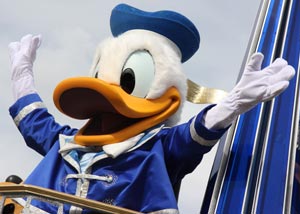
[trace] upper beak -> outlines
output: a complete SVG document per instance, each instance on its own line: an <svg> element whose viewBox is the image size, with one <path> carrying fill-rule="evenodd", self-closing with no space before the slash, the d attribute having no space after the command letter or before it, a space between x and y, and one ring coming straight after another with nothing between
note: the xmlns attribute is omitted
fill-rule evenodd
<svg viewBox="0 0 300 214"><path fill-rule="evenodd" d="M180 102L180 95L176 88L170 88L162 96L157 99L147 99L135 97L122 90L122 88L116 85L107 83L99 79L88 77L78 77L64 80L56 87L53 97L55 105L60 111L69 116L78 119L89 119L88 123L82 128L78 132L75 137L75 141L82 145L103 145L112 143L121 142L140 133L149 128L162 122L178 110Z"/></svg>

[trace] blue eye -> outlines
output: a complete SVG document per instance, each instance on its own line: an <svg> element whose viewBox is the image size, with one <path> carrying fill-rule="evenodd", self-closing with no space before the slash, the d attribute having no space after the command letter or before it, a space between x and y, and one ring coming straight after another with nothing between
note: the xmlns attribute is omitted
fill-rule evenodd
<svg viewBox="0 0 300 214"><path fill-rule="evenodd" d="M130 55L125 64L122 71L120 79L120 84L123 90L129 94L138 97L145 98L148 93L154 79L155 72L155 68L153 59L150 53L144 50L140 50L135 52Z"/></svg>

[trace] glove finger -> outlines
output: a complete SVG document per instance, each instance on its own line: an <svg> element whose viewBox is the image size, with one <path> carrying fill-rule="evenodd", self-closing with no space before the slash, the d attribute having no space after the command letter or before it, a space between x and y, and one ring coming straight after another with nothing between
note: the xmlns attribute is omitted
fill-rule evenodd
<svg viewBox="0 0 300 214"><path fill-rule="evenodd" d="M277 96L285 90L289 85L289 81L280 81L282 82L278 82L278 83L273 85L268 88L268 93L265 94L263 101L267 101L275 97L276 96Z"/></svg>
<svg viewBox="0 0 300 214"><path fill-rule="evenodd" d="M20 43L21 41L22 46L24 44L28 44L29 45L31 41L33 36L30 34L28 34L22 37Z"/></svg>
<svg viewBox="0 0 300 214"><path fill-rule="evenodd" d="M271 84L276 84L277 82L284 81L288 81L294 77L295 73L295 69L291 66L286 66L277 73L270 76L269 75L268 82L271 86Z"/></svg>
<svg viewBox="0 0 300 214"><path fill-rule="evenodd" d="M9 53L10 57L14 57L12 56L20 50L20 42L13 42L8 45Z"/></svg>
<svg viewBox="0 0 300 214"><path fill-rule="evenodd" d="M259 53L254 53L251 57L248 63L247 62L247 67L246 67L248 71L256 71L261 70L262 63L264 58L264 55L263 54L258 52Z"/></svg>
<svg viewBox="0 0 300 214"><path fill-rule="evenodd" d="M20 44L21 42L21 48L20 48L23 53L28 56L30 55L30 49L32 41L33 36L31 34L27 34L29 35L24 35L26 36L22 37Z"/></svg>
<svg viewBox="0 0 300 214"><path fill-rule="evenodd" d="M294 77L295 73L295 71L294 67L293 67L289 65L285 67L282 71L284 74L285 72L285 76L287 79L285 80L290 80Z"/></svg>
<svg viewBox="0 0 300 214"><path fill-rule="evenodd" d="M283 69L288 65L287 61L281 58L277 58L274 62L264 69L267 72L271 74L273 74L279 72Z"/></svg>
<svg viewBox="0 0 300 214"><path fill-rule="evenodd" d="M31 61L34 61L36 57L36 51L39 46L40 46L41 42L41 36L39 35L32 37L30 42L30 46L27 51L28 56L30 56Z"/></svg>
<svg viewBox="0 0 300 214"><path fill-rule="evenodd" d="M39 49L39 47L41 43L41 35L37 35L37 36L32 37L32 41L31 48L32 50L36 50L38 47Z"/></svg>

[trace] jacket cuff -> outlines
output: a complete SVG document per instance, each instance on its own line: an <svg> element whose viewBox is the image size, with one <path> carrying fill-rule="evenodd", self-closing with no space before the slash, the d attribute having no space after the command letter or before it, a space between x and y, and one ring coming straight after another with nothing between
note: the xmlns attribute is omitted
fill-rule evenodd
<svg viewBox="0 0 300 214"><path fill-rule="evenodd" d="M226 128L222 129L209 129L204 126L203 121L203 117L209 109L210 109L215 105L210 105L204 109L195 117L194 117L190 126L190 133L193 140L202 145L207 146L211 146L215 145L228 129L230 126Z"/></svg>
<svg viewBox="0 0 300 214"><path fill-rule="evenodd" d="M38 94L31 94L20 98L9 108L9 112L15 123L18 127L20 121L30 113L36 109L41 108L46 108Z"/></svg>

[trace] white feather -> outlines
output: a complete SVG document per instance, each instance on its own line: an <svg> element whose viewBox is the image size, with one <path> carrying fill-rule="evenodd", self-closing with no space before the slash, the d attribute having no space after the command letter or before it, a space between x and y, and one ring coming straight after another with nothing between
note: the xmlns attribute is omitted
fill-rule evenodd
<svg viewBox="0 0 300 214"><path fill-rule="evenodd" d="M149 91L145 99L155 99L161 96L171 87L177 88L180 93L182 101L180 107L177 112L166 121L166 125L173 125L179 121L182 107L185 99L187 87L186 82L186 75L182 72L181 59L181 55L177 46L167 38L151 31L143 30L130 30L115 38L110 38L102 42L97 48L93 64L89 75L94 76L95 72L99 72L97 77L107 82L119 85L120 83L120 77L123 66L130 55L137 50L145 50L149 51L153 58L155 66L155 78Z"/></svg>

